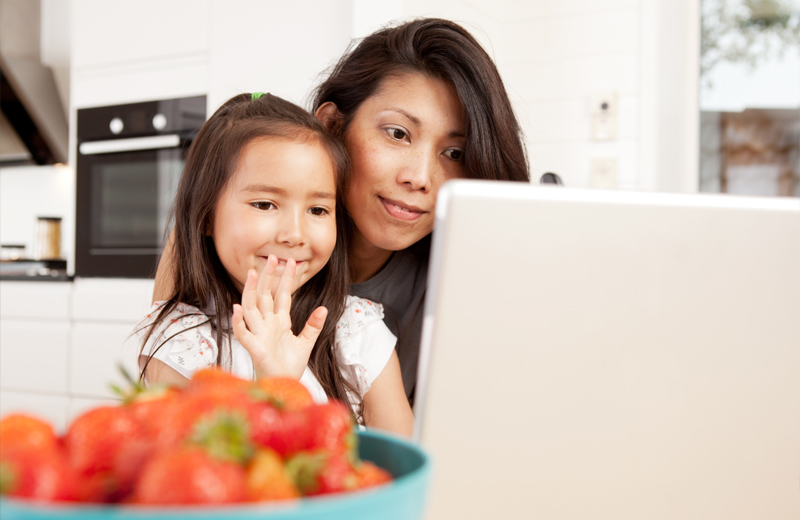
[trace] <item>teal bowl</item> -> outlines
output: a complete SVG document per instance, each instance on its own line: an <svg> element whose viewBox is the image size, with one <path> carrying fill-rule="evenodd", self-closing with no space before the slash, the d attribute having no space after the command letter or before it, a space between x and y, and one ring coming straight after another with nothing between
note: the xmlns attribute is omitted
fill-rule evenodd
<svg viewBox="0 0 800 520"><path fill-rule="evenodd" d="M372 462L390 472L395 479L391 484L374 489L328 496L310 497L282 504L191 507L142 507L95 505L47 504L11 499L0 499L0 519L7 520L251 520L259 519L278 520L371 520L375 519L400 520L420 519L423 515L431 469L429 457L416 445L391 435L372 430L359 432L359 452L362 459Z"/></svg>

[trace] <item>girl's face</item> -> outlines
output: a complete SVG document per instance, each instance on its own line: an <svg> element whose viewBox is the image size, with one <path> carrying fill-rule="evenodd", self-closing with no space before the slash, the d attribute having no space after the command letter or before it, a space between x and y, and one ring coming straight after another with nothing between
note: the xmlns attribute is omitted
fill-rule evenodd
<svg viewBox="0 0 800 520"><path fill-rule="evenodd" d="M376 94L364 101L357 110L345 134L345 143L352 161L352 172L349 179L345 203L359 233L370 243L381 249L395 251L407 248L431 232L433 228L436 196L445 180L464 176L465 125L460 100L452 84L420 74L411 73L387 77Z"/></svg>
<svg viewBox="0 0 800 520"><path fill-rule="evenodd" d="M293 292L320 271L328 261L336 242L335 198L336 192L334 167L324 148L313 137L306 142L271 137L253 139L242 149L236 169L216 204L210 228L218 256L237 287L242 291L249 268L261 272L269 254L276 254L280 263L275 274L282 275L287 258L293 258L297 264Z"/></svg>

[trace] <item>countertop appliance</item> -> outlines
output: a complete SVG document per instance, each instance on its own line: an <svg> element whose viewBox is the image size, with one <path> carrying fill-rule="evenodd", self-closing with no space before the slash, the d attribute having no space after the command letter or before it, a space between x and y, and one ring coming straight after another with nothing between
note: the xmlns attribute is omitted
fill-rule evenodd
<svg viewBox="0 0 800 520"><path fill-rule="evenodd" d="M206 96L192 97L77 110L77 183L75 275L83 277L114 277L147 278L153 276L163 247L167 222L189 144L205 120Z"/></svg>

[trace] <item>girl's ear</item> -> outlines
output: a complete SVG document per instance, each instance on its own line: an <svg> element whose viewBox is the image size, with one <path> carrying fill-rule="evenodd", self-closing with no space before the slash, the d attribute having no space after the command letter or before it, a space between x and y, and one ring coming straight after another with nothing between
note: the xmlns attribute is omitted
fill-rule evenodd
<svg viewBox="0 0 800 520"><path fill-rule="evenodd" d="M342 115L335 103L329 101L324 103L315 111L315 115L331 133L335 133L337 126L341 123Z"/></svg>

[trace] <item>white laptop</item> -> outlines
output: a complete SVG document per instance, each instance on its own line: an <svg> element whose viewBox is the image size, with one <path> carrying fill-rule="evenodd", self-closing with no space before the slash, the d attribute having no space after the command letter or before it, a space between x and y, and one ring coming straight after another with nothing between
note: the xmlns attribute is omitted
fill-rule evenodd
<svg viewBox="0 0 800 520"><path fill-rule="evenodd" d="M434 471L427 512L429 519L530 519L567 520L747 519L796 520L800 517L800 199L593 191L485 181L453 181L446 184L439 195L426 306L416 409L418 438L433 456Z"/></svg>

